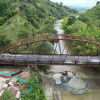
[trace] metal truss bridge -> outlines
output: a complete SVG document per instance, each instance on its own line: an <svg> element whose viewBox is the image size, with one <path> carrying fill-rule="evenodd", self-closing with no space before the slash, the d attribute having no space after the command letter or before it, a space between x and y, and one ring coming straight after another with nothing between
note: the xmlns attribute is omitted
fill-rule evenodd
<svg viewBox="0 0 100 100"><path fill-rule="evenodd" d="M89 66L100 66L100 42L95 40L79 36L71 35L62 34L60 35L54 34L56 35L47 35L37 36L25 39L22 40L12 44L5 47L0 50L0 64L4 64L19 65L64 65Z"/></svg>

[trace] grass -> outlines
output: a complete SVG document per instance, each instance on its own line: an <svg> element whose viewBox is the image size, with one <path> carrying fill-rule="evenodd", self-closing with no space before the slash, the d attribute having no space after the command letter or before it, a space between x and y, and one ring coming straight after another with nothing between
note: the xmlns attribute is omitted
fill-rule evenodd
<svg viewBox="0 0 100 100"><path fill-rule="evenodd" d="M13 42L18 41L18 37L17 36L20 30L24 28L25 28L24 23L29 21L26 20L26 19L17 14L17 15L14 16L7 20L4 24L5 25L0 26L0 34L4 34L8 37L6 38L10 38ZM31 29L29 29L29 33L33 33L31 31ZM32 26L30 27L32 28Z"/></svg>

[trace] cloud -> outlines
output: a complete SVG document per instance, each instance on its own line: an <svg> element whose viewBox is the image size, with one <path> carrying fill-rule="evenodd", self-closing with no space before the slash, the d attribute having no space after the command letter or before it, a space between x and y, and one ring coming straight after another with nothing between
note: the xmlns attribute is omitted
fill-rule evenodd
<svg viewBox="0 0 100 100"><path fill-rule="evenodd" d="M59 2L63 2L64 5L69 5L76 6L74 5L83 6L81 5L86 6L94 6L95 5L97 1L100 1L100 0L51 0L51 1L61 3Z"/></svg>
<svg viewBox="0 0 100 100"><path fill-rule="evenodd" d="M84 0L66 0L66 2L64 3L69 4L73 4L71 5L75 4L73 5L78 4L86 4L88 2Z"/></svg>
<svg viewBox="0 0 100 100"><path fill-rule="evenodd" d="M86 4L87 2L87 0L52 0L50 1L59 2L63 2L65 4Z"/></svg>

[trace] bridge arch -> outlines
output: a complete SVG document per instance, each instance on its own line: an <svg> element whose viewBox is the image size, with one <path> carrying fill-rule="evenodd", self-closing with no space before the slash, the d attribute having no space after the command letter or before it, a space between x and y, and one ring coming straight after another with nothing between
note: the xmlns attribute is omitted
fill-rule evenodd
<svg viewBox="0 0 100 100"><path fill-rule="evenodd" d="M6 53L10 53L14 55L13 59L8 55L9 56L8 58L13 60L14 62L14 59L18 58L19 53L21 55L24 60L26 55L27 56L26 60L27 60L29 56L33 54L36 58L38 62L34 63L35 64L55 64L70 65L74 65L79 63L77 62L81 59L86 59L83 61L87 63L83 64L84 65L88 65L88 63L93 57L99 60L100 44L100 42L95 40L84 37L72 35L61 34L61 35L56 34L54 35L47 35L37 36L25 39L22 40L12 44L5 47L0 50L0 54L2 55L1 60L4 59L4 55L1 54ZM40 63L39 60L43 57L41 56L45 55L44 57L48 58L50 61L49 63L45 62L46 63ZM69 56L73 61L72 63L70 62L65 63L65 62ZM56 62L58 61L53 62L53 59L56 57L57 60L59 58L60 63ZM64 40L65 42L63 48L61 42L61 41ZM56 49L59 49L59 51L58 53ZM78 64L81 65L82 65L82 62ZM62 62L60 61L61 59L62 61ZM67 50L66 48L67 45ZM100 64L95 64L98 65ZM73 52L74 50L74 54Z"/></svg>

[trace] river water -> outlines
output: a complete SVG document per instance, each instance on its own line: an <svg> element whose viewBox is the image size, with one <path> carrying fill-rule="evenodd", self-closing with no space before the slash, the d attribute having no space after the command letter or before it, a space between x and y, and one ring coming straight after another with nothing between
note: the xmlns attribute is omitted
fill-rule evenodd
<svg viewBox="0 0 100 100"><path fill-rule="evenodd" d="M90 67L82 66L84 67L80 66L73 66L57 65L52 65L49 71L53 73L47 74L49 75L44 75L45 77L46 78L42 80L45 80L43 85L44 85L45 90L47 98L49 99L47 100L100 100L100 72ZM55 73L60 73L65 71L72 71L76 73L77 77L83 78L87 80L89 83L91 87L91 91L88 92L83 94L77 95L73 94L63 90L55 89L52 85L52 75ZM55 30L57 30L58 34L64 34L64 32L61 28L62 24L61 25L62 21L63 20L58 20L55 24ZM64 47L64 45L65 45L63 40L60 41L61 48L65 48ZM58 54L60 53L59 48L59 47L58 45L56 50ZM67 51L66 52L67 48L66 46L66 51L65 49L64 53L68 52ZM56 42L54 48L57 45ZM63 49L61 49L62 52ZM60 36L59 38L61 38Z"/></svg>

